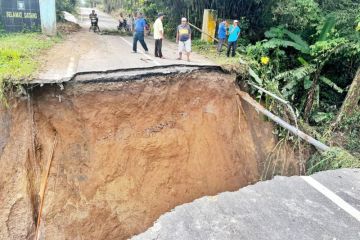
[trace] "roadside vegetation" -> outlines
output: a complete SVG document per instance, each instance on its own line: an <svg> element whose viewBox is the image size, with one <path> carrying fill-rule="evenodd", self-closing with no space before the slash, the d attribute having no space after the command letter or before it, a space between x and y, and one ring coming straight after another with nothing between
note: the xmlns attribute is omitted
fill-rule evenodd
<svg viewBox="0 0 360 240"><path fill-rule="evenodd" d="M6 87L17 83L17 82L26 80L31 78L38 69L40 63L36 60L39 55L44 49L48 49L61 39L60 37L50 38L37 33L20 33L16 34L4 34L0 36L0 100L2 103L6 103L5 94Z"/></svg>
<svg viewBox="0 0 360 240"><path fill-rule="evenodd" d="M76 15L77 11L76 11L78 4L78 0L62 0L60 1L56 1L56 12L58 21L60 21L64 20L63 11L65 11Z"/></svg>

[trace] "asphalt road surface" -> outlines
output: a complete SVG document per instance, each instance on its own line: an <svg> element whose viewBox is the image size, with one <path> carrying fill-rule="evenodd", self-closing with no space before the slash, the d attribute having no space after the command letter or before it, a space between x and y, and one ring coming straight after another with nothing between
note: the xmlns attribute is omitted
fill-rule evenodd
<svg viewBox="0 0 360 240"><path fill-rule="evenodd" d="M77 18L77 22L82 27L81 31L70 35L66 39L63 43L57 45L44 56L44 63L37 77L37 80L51 81L68 78L79 72L100 71L134 68L144 68L156 66L163 66L176 64L205 65L215 65L211 61L193 52L190 63L184 60L180 61L175 59L178 57L177 49L177 45L173 42L165 40L163 47L163 52L165 59L154 58L154 51L155 41L151 36L145 38L149 49L149 54L145 54L139 42L138 45L138 53L132 53L132 36L105 35L89 32L90 21L88 17L92 9L87 8L81 8L79 17ZM107 30L115 30L118 24L118 20L96 9L99 19L99 26L102 31ZM74 17L68 14L67 17L74 21Z"/></svg>
<svg viewBox="0 0 360 240"><path fill-rule="evenodd" d="M180 206L160 217L153 227L144 233L132 238L134 240L188 240L197 239L212 240L325 240L360 240L360 169L342 169L342 170L322 172L311 177L277 177L273 180L246 187L236 192L223 193L213 197L205 197L188 204Z"/></svg>

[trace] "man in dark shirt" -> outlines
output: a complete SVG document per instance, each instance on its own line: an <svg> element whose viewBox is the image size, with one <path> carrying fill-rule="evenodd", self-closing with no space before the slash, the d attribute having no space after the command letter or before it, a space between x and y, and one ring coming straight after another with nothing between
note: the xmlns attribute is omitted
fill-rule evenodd
<svg viewBox="0 0 360 240"><path fill-rule="evenodd" d="M98 17L95 11L96 10L92 10L92 12L89 16L90 20L95 19L96 19L96 25L98 25Z"/></svg>
<svg viewBox="0 0 360 240"><path fill-rule="evenodd" d="M134 37L133 42L133 53L136 53L137 51L137 43L139 40L146 53L148 53L148 48L145 42L144 37L144 33L146 30L146 22L142 14L138 13L137 18L135 21Z"/></svg>
<svg viewBox="0 0 360 240"><path fill-rule="evenodd" d="M191 62L190 61L191 45L191 29L188 23L186 18L182 18L181 23L182 24L178 26L177 31L177 35L176 39L178 44L179 44L179 50L178 48L179 53L179 57L178 60L181 60L182 58L182 52L185 51L187 55L187 61Z"/></svg>

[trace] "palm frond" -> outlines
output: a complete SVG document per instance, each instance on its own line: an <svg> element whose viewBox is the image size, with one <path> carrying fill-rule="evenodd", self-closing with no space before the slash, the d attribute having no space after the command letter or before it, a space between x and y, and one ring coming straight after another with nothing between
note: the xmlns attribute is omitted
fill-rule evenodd
<svg viewBox="0 0 360 240"><path fill-rule="evenodd" d="M253 77L256 82L260 85L262 85L262 81L263 82L261 78L259 77L257 73L255 73L255 72L250 66L249 69L249 73L251 77Z"/></svg>
<svg viewBox="0 0 360 240"><path fill-rule="evenodd" d="M281 39L275 38L273 38L263 44L264 47L269 49L273 49L279 47L283 47L287 48L288 47L292 47L296 49L305 54L309 54L310 52L310 48L299 44L295 42Z"/></svg>
<svg viewBox="0 0 360 240"><path fill-rule="evenodd" d="M308 43L304 40L302 38L300 35L290 32L292 31L284 30L284 33L293 41L297 44L301 46L302 46L303 49L306 49L306 52L310 52L310 47Z"/></svg>
<svg viewBox="0 0 360 240"><path fill-rule="evenodd" d="M281 73L279 75L275 76L274 80L289 79L293 79L300 80L316 71L316 69L314 65L308 65L304 66Z"/></svg>
<svg viewBox="0 0 360 240"><path fill-rule="evenodd" d="M300 81L297 79L291 79L283 88L281 92L284 97L287 98L294 94L295 94L296 90L297 92L298 86Z"/></svg>
<svg viewBox="0 0 360 240"><path fill-rule="evenodd" d="M336 20L335 16L331 15L329 16L328 16L321 31L318 41L323 41L327 40L328 37L330 33L335 26L336 22Z"/></svg>
<svg viewBox="0 0 360 240"><path fill-rule="evenodd" d="M327 85L332 88L336 91L341 94L345 91L344 90L338 86L331 80L323 76L320 77L321 82Z"/></svg>
<svg viewBox="0 0 360 240"><path fill-rule="evenodd" d="M265 33L265 37L268 38L283 38L285 34L284 29L284 28L280 26L278 27L271 27L270 30L266 31Z"/></svg>

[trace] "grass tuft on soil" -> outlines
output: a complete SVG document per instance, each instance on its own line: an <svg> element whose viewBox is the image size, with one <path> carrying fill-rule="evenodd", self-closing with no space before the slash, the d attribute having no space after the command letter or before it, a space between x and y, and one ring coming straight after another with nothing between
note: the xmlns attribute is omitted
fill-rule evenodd
<svg viewBox="0 0 360 240"><path fill-rule="evenodd" d="M334 147L325 152L320 154L320 153L314 155L308 162L307 174L309 175L313 174L317 172L328 170L333 170L343 168L360 168L360 159L359 159L355 157L345 150L341 148L337 147Z"/></svg>
<svg viewBox="0 0 360 240"><path fill-rule="evenodd" d="M240 59L244 59L247 57L239 54L239 52L236 53L236 57L227 57L226 54L227 47L223 45L222 52L218 55L217 49L217 45L212 43L208 43L201 40L193 40L192 43L192 47L194 51L213 61L217 64L221 66L224 70L231 73L235 73L240 76L243 76L248 75L248 66L240 61Z"/></svg>
<svg viewBox="0 0 360 240"><path fill-rule="evenodd" d="M4 103L5 101L5 90L4 90L6 83L16 83L31 78L38 69L39 63L36 59L41 54L42 50L50 48L52 46L62 38L58 37L47 37L38 33L18 33L14 34L8 34L0 36L0 101Z"/></svg>

